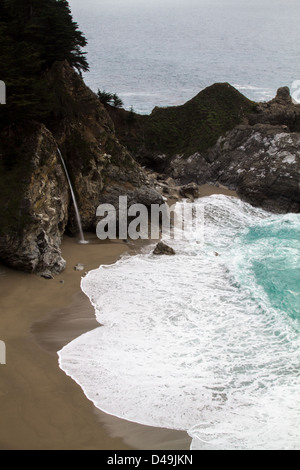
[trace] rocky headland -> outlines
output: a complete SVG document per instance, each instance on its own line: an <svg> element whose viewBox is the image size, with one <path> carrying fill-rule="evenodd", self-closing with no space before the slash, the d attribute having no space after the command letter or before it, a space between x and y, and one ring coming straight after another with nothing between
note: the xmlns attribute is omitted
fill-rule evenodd
<svg viewBox="0 0 300 470"><path fill-rule="evenodd" d="M0 138L1 174L0 199L1 203L0 216L0 259L8 266L28 272L42 273L46 271L54 274L63 270L65 265L60 248L63 233L75 235L77 228L74 207L70 194L70 190L58 151L59 147L65 161L71 179L80 213L83 230L95 232L96 222L96 210L99 204L106 202L114 204L118 195L127 195L130 204L139 202L149 206L153 203L161 203L162 199L140 164L136 162L126 148L120 144L115 134L113 123L106 110L97 97L84 83L81 76L65 61L55 64L49 72L47 78L58 104L59 114L42 123L34 121L21 126L12 126L2 129Z"/></svg>
<svg viewBox="0 0 300 470"><path fill-rule="evenodd" d="M124 142L138 161L158 174L160 185L167 191L168 181L172 180L176 187L189 185L190 196L198 192L195 186L208 183L216 185L224 185L233 190L244 200L254 205L276 212L300 212L300 105L292 102L288 86L279 89L275 98L268 102L262 103L251 102L228 84L224 83L214 85L204 90L189 102L181 106L166 108L155 108L150 116L130 115L122 110L107 108L115 124L116 132L121 142ZM183 195L184 189L179 192Z"/></svg>
<svg viewBox="0 0 300 470"><path fill-rule="evenodd" d="M57 103L58 112L41 122L29 121L25 124L5 127L1 130L0 143L1 184L0 189L0 260L11 267L28 272L56 274L66 267L59 248L64 233L75 235L77 229L74 209L68 185L58 152L59 147L67 166L75 192L84 231L95 231L97 221L96 210L100 203L110 203L117 206L118 197L127 195L129 204L142 203L149 207L153 203L162 203L164 195L194 198L198 196L198 185L205 184L224 185L236 191L241 198L255 205L277 212L300 212L300 106L292 102L288 88L279 89L276 97L268 103L253 103L228 84L216 84L204 90L183 106L155 108L149 117L102 104L97 96L85 84L81 77L67 61L55 63L47 74L48 85Z"/></svg>

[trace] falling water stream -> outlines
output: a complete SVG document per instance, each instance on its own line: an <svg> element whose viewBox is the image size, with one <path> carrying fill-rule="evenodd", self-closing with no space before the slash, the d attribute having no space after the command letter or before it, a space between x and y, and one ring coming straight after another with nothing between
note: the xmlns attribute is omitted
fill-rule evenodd
<svg viewBox="0 0 300 470"><path fill-rule="evenodd" d="M60 150L57 148L65 173L67 178L71 193L75 210L76 219L79 231L79 242L80 244L84 244L89 243L85 240L84 236L81 221L80 214L78 208L76 199L74 191L71 182L66 166L66 165Z"/></svg>

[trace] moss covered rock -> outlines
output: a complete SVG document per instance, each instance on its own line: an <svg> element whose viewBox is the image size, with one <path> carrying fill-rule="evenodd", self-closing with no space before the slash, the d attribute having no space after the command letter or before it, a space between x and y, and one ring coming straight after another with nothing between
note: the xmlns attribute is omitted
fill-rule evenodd
<svg viewBox="0 0 300 470"><path fill-rule="evenodd" d="M54 273L60 272L65 266L65 262L61 256L60 245L68 218L68 210L69 194L64 173L58 158L57 145L51 133L41 124L31 123L30 128L17 128L7 136L2 132L0 146L1 150L0 201L0 259L10 267L29 272L42 272L49 269ZM9 157L9 167L5 164Z"/></svg>
<svg viewBox="0 0 300 470"><path fill-rule="evenodd" d="M223 135L247 118L255 109L256 104L249 100L228 83L217 83L205 89L189 101L182 105L161 108L156 107L149 116L143 116L130 112L126 112L108 107L109 112L115 124L117 134L121 142L128 146L138 160L157 170L163 169L170 157L180 154L186 157L194 153L203 151L214 145L219 137Z"/></svg>

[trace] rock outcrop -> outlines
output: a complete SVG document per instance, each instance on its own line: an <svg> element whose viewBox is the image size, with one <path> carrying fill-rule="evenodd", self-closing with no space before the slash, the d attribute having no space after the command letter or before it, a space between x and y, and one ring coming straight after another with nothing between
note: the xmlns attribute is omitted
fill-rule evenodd
<svg viewBox="0 0 300 470"><path fill-rule="evenodd" d="M204 105L213 105L220 92L225 104L218 108L220 116L226 116L234 126L226 132L221 127L218 120L213 121L209 112L204 115L205 123L201 123L201 115L197 117L197 126L191 126L188 121L184 122L186 106L176 108L176 116L183 114L179 120L182 124L180 135L186 132L193 144L183 147L181 141L176 144L172 154L165 153L166 145L162 140L161 149L157 147L152 159L148 157L146 164L156 171L164 173L164 180L171 176L177 185L184 185L181 191L182 196L196 197L191 190L187 193L185 189L190 187L194 184L220 183L236 191L240 197L254 205L276 212L300 212L300 105L293 103L288 87L279 88L275 98L267 103L252 103L242 100L238 93L220 83L217 87L210 87L209 92L202 92L187 105L192 119L200 109L206 109ZM219 136L214 145L207 147L208 141L202 136L206 125L210 128L210 135L215 137L219 131ZM230 107L227 101L233 98L232 115L230 120ZM136 158L140 160L140 150L136 147ZM171 112L167 109L159 111L163 115ZM237 104L241 105L241 111L239 115ZM188 153L189 148L195 151ZM147 155L146 148L143 155Z"/></svg>
<svg viewBox="0 0 300 470"><path fill-rule="evenodd" d="M216 83L204 89L193 98L181 106L155 107L149 116L141 116L137 114L107 107L108 111L114 122L117 135L121 142L129 148L139 162L155 171L167 173L169 163L173 161L175 155L181 155L186 158L194 153L205 151L216 143L219 136L225 133L244 121L249 114L255 111L256 105L228 83Z"/></svg>
<svg viewBox="0 0 300 470"><path fill-rule="evenodd" d="M247 125L240 125L219 139L216 145L203 154L197 153L185 159L177 155L170 164L168 171L177 181L185 184L192 181L200 185L208 182L219 183L237 191L241 198L255 206L261 207L274 212L300 212L300 133L289 131L286 126L276 126L268 124L257 124L253 126Z"/></svg>
<svg viewBox="0 0 300 470"><path fill-rule="evenodd" d="M300 106L294 103L290 95L290 91L288 87L280 87L278 90L275 98L268 102L258 103L255 109L255 113L251 113L249 116L249 125L262 124L268 124L276 126L287 126L287 129L291 132L300 132Z"/></svg>
<svg viewBox="0 0 300 470"><path fill-rule="evenodd" d="M129 145L136 159L155 171L164 174L164 181L171 177L177 186L185 185L181 191L181 196L196 197L191 192L187 193L184 188L193 184L220 183L237 191L241 198L255 205L277 212L300 212L300 173L299 169L300 147L300 105L293 103L288 86L279 89L275 98L265 103L255 103L248 100L227 83L214 85L204 90L183 106L155 109L149 117L134 116L135 125L126 125L128 119L116 111L110 113L116 125L117 135ZM168 194L168 187L163 187L164 193Z"/></svg>
<svg viewBox="0 0 300 470"><path fill-rule="evenodd" d="M159 242L154 249L153 252L154 255L174 255L176 254L173 248L162 242Z"/></svg>
<svg viewBox="0 0 300 470"><path fill-rule="evenodd" d="M57 152L57 144L52 135L43 124L31 124L30 129L17 130L9 136L2 133L1 138L2 173L1 202L0 257L10 267L28 272L42 272L50 270L54 274L64 269L65 262L61 255L60 247L61 241L68 219L69 192L64 173ZM11 154L6 160L4 151L9 152L13 148L15 153L20 152L22 157L22 162L13 162ZM16 142L21 142L21 147L17 147Z"/></svg>
<svg viewBox="0 0 300 470"><path fill-rule="evenodd" d="M212 174L217 176L218 182L235 189L241 198L256 206L275 212L300 212L300 133L290 133L283 127L278 127L267 124L258 124L254 126L239 126L225 137L220 139L210 154L212 161Z"/></svg>
<svg viewBox="0 0 300 470"><path fill-rule="evenodd" d="M22 127L5 129L1 132L0 147L1 184L0 189L0 259L11 267L28 272L47 273L47 277L64 269L66 263L62 258L60 248L62 237L65 231L74 234L78 231L74 208L66 178L57 151L58 146L64 158L76 197L84 230L94 231L96 226L96 210L99 204L106 202L115 204L119 195L129 195L129 201L150 204L161 200L161 196L156 192L146 173L116 138L113 124L107 112L97 97L84 83L82 79L67 62L54 64L48 76L49 87L56 102L56 114L46 118L43 124L30 122Z"/></svg>
<svg viewBox="0 0 300 470"><path fill-rule="evenodd" d="M0 137L0 259L11 267L25 271L41 273L48 279L65 268L60 248L62 238L65 231L75 234L77 227L73 205L68 185L57 151L59 146L72 181L84 229L94 231L97 225L96 208L103 203L111 203L117 208L119 196L128 196L128 205L141 203L147 206L164 202L162 196L197 198L198 184L219 183L237 191L242 198L252 204L275 212L300 212L300 105L293 104L287 87L279 89L276 97L268 103L252 103L227 84L217 84L202 92L183 106L154 110L149 118L122 111L108 111L67 62L56 63L48 74L49 89L55 101L55 112L41 123L30 122L22 126L2 129ZM146 170L141 166L143 162L150 168ZM116 132L116 123L121 126ZM130 150L124 146L125 140Z"/></svg>
<svg viewBox="0 0 300 470"><path fill-rule="evenodd" d="M149 205L161 199L148 178L146 173L133 158L130 153L117 139L113 123L106 110L97 97L84 83L80 76L65 62L56 64L49 76L50 83L55 92L55 96L62 96L67 105L62 109L60 117L54 123L50 122L49 126L63 154L72 178L82 221L83 229L94 231L96 223L96 210L99 204L109 203L118 208L118 197L127 195L129 204L138 203ZM73 208L71 206L68 227L71 232L76 232L76 223ZM57 91L57 77L62 77L59 89Z"/></svg>

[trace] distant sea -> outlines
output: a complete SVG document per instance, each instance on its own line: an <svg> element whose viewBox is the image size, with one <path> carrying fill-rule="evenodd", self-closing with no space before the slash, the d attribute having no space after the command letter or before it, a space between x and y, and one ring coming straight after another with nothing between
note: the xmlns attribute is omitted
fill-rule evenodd
<svg viewBox="0 0 300 470"><path fill-rule="evenodd" d="M152 246L136 256L125 256L115 264L89 272L82 280L81 287L94 306L96 318L102 326L77 338L59 351L59 366L77 382L95 406L110 414L135 422L153 426L184 430L192 437L191 449L300 449L300 214L274 215L230 196L214 195L195 201L204 211L204 244L194 239L168 241L176 251L176 255L158 257L152 254ZM153 107L182 103L216 81L228 81L253 100L271 99L279 86L289 85L299 77L298 23L300 3L290 1L236 1L167 0L163 1L125 0L82 1L72 0L73 13L89 40L89 60L92 70L84 77L91 88L117 92L128 107L133 106L137 112L149 113Z"/></svg>
<svg viewBox="0 0 300 470"><path fill-rule="evenodd" d="M228 82L252 100L263 101L273 98L280 86L292 86L293 81L300 80L300 35L299 30L300 4L297 0L115 0L69 0L74 19L88 39L87 53L91 71L84 76L86 82L94 92L100 89L117 93L123 101L126 109L132 107L136 112L149 114L155 106L179 105L190 99L206 87L216 82Z"/></svg>

